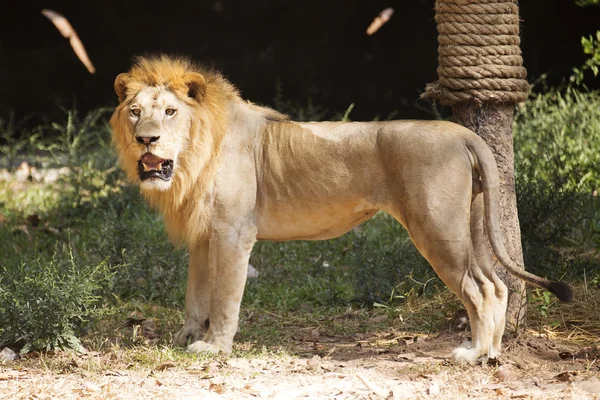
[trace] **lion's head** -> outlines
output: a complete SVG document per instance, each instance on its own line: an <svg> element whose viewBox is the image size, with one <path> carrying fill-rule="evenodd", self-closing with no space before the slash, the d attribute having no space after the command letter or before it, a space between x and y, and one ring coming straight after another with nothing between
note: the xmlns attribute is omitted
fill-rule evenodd
<svg viewBox="0 0 600 400"><path fill-rule="evenodd" d="M227 101L237 97L236 89L217 73L201 69L185 59L165 56L138 58L129 72L117 76L114 86L120 102L111 119L114 140L121 163L131 181L139 184L143 193L149 197L157 197L158 193L176 191L178 199L190 189L199 178L211 156L215 154L225 129L225 117L223 112Z"/></svg>
<svg viewBox="0 0 600 400"><path fill-rule="evenodd" d="M196 66L186 59L162 55L153 57L141 57L136 60L130 71L117 76L114 87L120 101L110 121L113 132L113 138L121 165L132 182L140 185L141 192L153 206L158 207L164 214L170 236L177 242L190 242L202 232L209 217L199 205L208 189L222 140L227 129L227 114L230 102L241 101L234 87L218 73Z"/></svg>

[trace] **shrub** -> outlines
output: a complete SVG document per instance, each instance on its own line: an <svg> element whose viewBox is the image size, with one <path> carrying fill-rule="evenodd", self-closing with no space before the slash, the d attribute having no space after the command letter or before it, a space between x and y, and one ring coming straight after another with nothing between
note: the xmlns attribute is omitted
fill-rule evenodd
<svg viewBox="0 0 600 400"><path fill-rule="evenodd" d="M543 182L557 191L584 191L589 193L600 187L600 123L600 92L581 90L571 86L564 89L546 89L543 93L534 94L517 113L514 128L516 173L522 184Z"/></svg>
<svg viewBox="0 0 600 400"><path fill-rule="evenodd" d="M519 214L525 262L529 270L544 275L552 275L555 279L567 274L571 278L582 278L584 273L597 270L594 266L600 244L600 200L596 193L600 187L600 99L600 92L570 85L564 88L544 88L542 84L543 91L532 95L525 105L519 109L514 124L516 178Z"/></svg>
<svg viewBox="0 0 600 400"><path fill-rule="evenodd" d="M138 188L127 186L119 193L106 198L98 209L92 210L82 222L86 242L85 249L86 257L93 263L104 260L115 270L115 274L105 291L107 295L114 295L124 300L140 298L164 305L182 304L184 298L187 269L187 253L174 247L168 238L163 225L162 219L143 202L138 193Z"/></svg>
<svg viewBox="0 0 600 400"><path fill-rule="evenodd" d="M102 299L98 294L103 283L110 279L111 273L105 262L94 266L83 266L77 265L71 251L65 261L61 260L56 251L50 259L46 259L39 253L17 265L1 266L0 285L0 346L10 345L21 348L21 352L27 352L31 349L69 348L81 351L83 349L78 338L94 319L107 311L101 307Z"/></svg>

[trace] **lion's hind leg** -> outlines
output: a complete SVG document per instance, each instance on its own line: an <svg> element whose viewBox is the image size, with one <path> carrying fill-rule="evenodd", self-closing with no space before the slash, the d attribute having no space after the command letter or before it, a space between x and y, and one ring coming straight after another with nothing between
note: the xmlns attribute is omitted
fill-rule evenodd
<svg viewBox="0 0 600 400"><path fill-rule="evenodd" d="M463 276L458 285L454 282L453 284L447 283L458 295L468 312L470 322L472 342L464 344L454 349L452 353L452 360L458 363L467 363L472 364L476 362L480 359L494 356L494 350L493 341L495 330L495 324L494 315L496 300L493 283L486 278L481 272L478 267L474 268L470 266L463 271Z"/></svg>
<svg viewBox="0 0 600 400"><path fill-rule="evenodd" d="M457 213L458 206L453 203L446 211L442 210L412 225L409 220L406 227L413 241L423 256L427 259L443 282L456 293L468 312L471 328L472 342L457 348L453 351L452 357L455 362L462 363L475 363L479 358L487 356L493 349L493 339L495 331L495 321L494 317L497 300L494 283L483 273L478 263L470 232L469 215L464 213Z"/></svg>
<svg viewBox="0 0 600 400"><path fill-rule="evenodd" d="M506 313L508 297L508 290L505 284L494 271L494 267L491 257L490 248L484 226L484 211L483 196L479 195L472 201L471 216L471 235L478 263L483 273L494 285L496 298L493 315L494 315L494 331L492 347L488 353L489 358L496 358L501 352L501 345L506 323Z"/></svg>

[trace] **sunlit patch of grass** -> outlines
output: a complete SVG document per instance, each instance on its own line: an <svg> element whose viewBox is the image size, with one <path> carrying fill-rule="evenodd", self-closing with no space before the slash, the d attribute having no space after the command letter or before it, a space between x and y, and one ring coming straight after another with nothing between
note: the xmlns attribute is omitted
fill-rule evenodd
<svg viewBox="0 0 600 400"><path fill-rule="evenodd" d="M6 218L22 218L34 214L46 214L57 206L60 199L60 190L57 186L51 187L46 184L36 183L22 183L14 181L4 181L0 180L0 211Z"/></svg>

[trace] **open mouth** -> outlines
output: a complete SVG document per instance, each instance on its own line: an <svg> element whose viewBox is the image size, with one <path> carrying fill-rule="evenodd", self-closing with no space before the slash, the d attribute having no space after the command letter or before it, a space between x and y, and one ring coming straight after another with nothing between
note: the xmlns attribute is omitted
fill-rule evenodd
<svg viewBox="0 0 600 400"><path fill-rule="evenodd" d="M173 161L163 159L151 153L145 153L138 162L138 169L141 182L150 179L160 179L168 182L171 178L173 173Z"/></svg>

